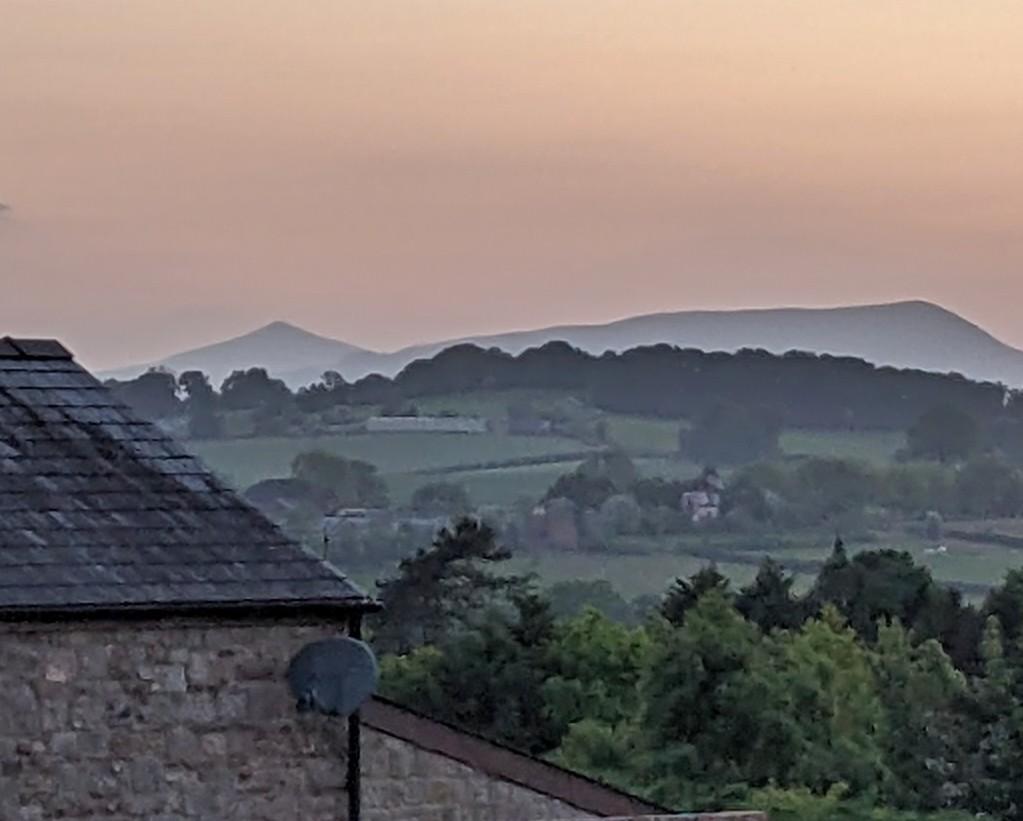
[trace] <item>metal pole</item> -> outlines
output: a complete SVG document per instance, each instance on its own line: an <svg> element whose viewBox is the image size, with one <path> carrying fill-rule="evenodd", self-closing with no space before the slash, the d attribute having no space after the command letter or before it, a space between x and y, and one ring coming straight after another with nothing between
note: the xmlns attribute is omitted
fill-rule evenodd
<svg viewBox="0 0 1023 821"><path fill-rule="evenodd" d="M348 717L348 758L347 767L348 821L360 821L361 811L361 725L359 712L357 711ZM349 637L360 640L362 635L361 627L362 613L354 613L349 617L348 628Z"/></svg>

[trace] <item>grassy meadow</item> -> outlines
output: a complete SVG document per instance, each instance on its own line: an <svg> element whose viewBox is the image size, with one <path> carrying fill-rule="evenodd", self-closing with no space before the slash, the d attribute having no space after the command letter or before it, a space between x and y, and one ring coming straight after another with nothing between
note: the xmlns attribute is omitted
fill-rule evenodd
<svg viewBox="0 0 1023 821"><path fill-rule="evenodd" d="M800 429L793 429L783 432L780 438L780 447L785 455L832 458L855 459L872 464L885 465L893 461L897 451L905 446L905 435L896 431L823 431Z"/></svg>
<svg viewBox="0 0 1023 821"><path fill-rule="evenodd" d="M454 413L487 417L494 432L484 434L364 433L297 438L267 437L192 442L191 449L239 490L266 478L289 476L291 462L301 451L320 450L373 463L389 486L393 504L404 505L419 486L440 480L462 484L478 506L510 506L523 499L537 500L558 477L577 468L585 451L597 448L566 436L520 436L503 433L509 404L527 402L538 408L555 408L603 420L610 440L631 454L641 475L680 478L694 477L702 466L677 458L678 431L687 421L599 413L561 392L531 390L490 392L434 397L417 402L420 413ZM535 572L547 583L568 579L607 579L626 596L661 593L675 576L690 574L707 562L708 549L718 558L718 567L740 585L751 579L761 556L768 554L801 568L827 558L833 533L785 533L783 538L766 538L759 544L753 537L702 534L680 537L621 539L614 553L543 553L515 559L518 568ZM875 535L875 540L848 546L852 550L888 547L907 550L939 580L975 587L997 583L1009 569L1023 566L1023 549L966 538L945 538L946 552L938 553L916 533L901 528ZM825 431L794 429L783 432L780 443L784 455L855 459L877 466L891 463L904 442L902 433L878 431ZM1023 520L948 523L947 529L965 537L968 533L1023 536ZM812 577L805 572L796 579L804 587Z"/></svg>
<svg viewBox="0 0 1023 821"><path fill-rule="evenodd" d="M383 476L448 469L461 465L535 457L546 457L560 453L575 453L587 448L579 442L568 438L537 436L513 436L506 434L357 433L348 435L294 438L276 437L256 437L241 439L190 442L191 450L235 486L242 488L264 479L289 476L292 459L300 453L315 450L366 461L376 466Z"/></svg>

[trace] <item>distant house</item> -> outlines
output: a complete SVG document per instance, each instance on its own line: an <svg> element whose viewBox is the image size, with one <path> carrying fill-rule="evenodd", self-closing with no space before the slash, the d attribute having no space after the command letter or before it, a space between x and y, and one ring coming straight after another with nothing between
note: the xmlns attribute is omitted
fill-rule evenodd
<svg viewBox="0 0 1023 821"><path fill-rule="evenodd" d="M715 470L707 470L696 481L691 489L683 493L680 502L682 511L691 517L692 521L697 524L719 518L721 509L721 496L725 488L724 482Z"/></svg>
<svg viewBox="0 0 1023 821"><path fill-rule="evenodd" d="M486 433L488 429L487 421L483 418L460 416L373 416L365 422L367 432L376 433L439 433L462 434L479 434Z"/></svg>

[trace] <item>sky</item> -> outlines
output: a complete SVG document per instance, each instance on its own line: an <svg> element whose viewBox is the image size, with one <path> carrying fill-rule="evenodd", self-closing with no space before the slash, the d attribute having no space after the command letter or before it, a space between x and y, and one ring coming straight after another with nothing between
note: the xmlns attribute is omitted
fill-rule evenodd
<svg viewBox="0 0 1023 821"><path fill-rule="evenodd" d="M0 0L0 202L10 207L0 214L0 335L58 336L97 369L149 360L281 320L378 350L463 335L683 309L867 303L920 297L938 302L1023 347L1023 160L1023 14L1017 0L513 0L305 0L301 3L264 0Z"/></svg>

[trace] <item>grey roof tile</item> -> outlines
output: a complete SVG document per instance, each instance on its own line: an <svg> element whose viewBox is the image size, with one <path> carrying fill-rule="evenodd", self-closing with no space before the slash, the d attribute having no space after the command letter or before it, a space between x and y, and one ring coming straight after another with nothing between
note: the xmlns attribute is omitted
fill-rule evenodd
<svg viewBox="0 0 1023 821"><path fill-rule="evenodd" d="M138 418L80 366L60 344L49 340L0 340L0 612L85 608L234 604L335 604L345 607L365 607L372 602L334 568L296 546L258 512L246 504L157 427Z"/></svg>
<svg viewBox="0 0 1023 821"><path fill-rule="evenodd" d="M14 348L22 357L44 359L55 359L70 360L72 357L69 351L58 341L50 339L13 339L5 336L4 341Z"/></svg>

